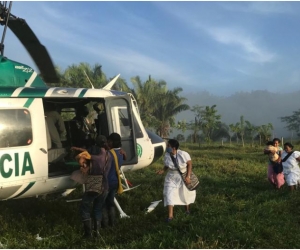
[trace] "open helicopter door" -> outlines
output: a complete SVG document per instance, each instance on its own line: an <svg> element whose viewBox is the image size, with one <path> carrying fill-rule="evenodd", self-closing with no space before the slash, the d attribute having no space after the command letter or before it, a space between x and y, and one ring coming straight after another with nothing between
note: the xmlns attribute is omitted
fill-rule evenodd
<svg viewBox="0 0 300 250"><path fill-rule="evenodd" d="M132 111L131 100L127 94L123 96L119 96L107 97L105 99L105 108L107 117L109 134L114 132L121 135L122 143L122 147L126 152L127 159L124 161L123 165L130 165L138 163L137 147L135 135L134 130L133 115Z"/></svg>

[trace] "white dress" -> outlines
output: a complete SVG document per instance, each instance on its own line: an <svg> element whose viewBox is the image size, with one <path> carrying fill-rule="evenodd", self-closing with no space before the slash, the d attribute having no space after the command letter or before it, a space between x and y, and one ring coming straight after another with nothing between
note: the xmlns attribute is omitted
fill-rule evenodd
<svg viewBox="0 0 300 250"><path fill-rule="evenodd" d="M297 185L300 181L300 170L297 159L296 158L300 157L300 152L298 151L294 151L285 162L282 162L283 168L283 172L288 186L290 186ZM284 159L284 158L287 154L285 150L284 152L283 150L281 158Z"/></svg>
<svg viewBox="0 0 300 250"><path fill-rule="evenodd" d="M173 205L188 205L195 202L196 195L196 191L189 191L186 187L180 174L177 169L174 165L169 153L166 153L164 157L164 166L168 166L168 172L165 178L163 194L164 196L164 206ZM181 172L187 172L187 161L191 160L190 155L186 152L181 150L177 150L177 154L173 156L177 161Z"/></svg>

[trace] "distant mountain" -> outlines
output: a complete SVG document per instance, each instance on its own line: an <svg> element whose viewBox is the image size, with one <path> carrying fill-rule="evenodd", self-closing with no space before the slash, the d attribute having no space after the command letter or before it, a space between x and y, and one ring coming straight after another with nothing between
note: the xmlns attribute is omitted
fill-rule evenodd
<svg viewBox="0 0 300 250"><path fill-rule="evenodd" d="M293 93L272 93L266 90L256 90L258 91L246 92L238 92L228 97L224 97L212 95L208 92L205 91L197 93L184 93L181 95L188 99L187 104L191 107L195 105L206 106L211 106L215 104L218 106L216 108L221 116L221 121L227 124L235 123L239 121L242 114L245 120L247 120L255 125L260 125L270 123L272 123L274 127L274 137L283 137L290 138L291 132L285 128L286 123L281 122L280 117L292 115L292 113L300 108L300 90ZM183 111L176 118L177 121L185 119L188 122L194 120L194 114L190 111ZM176 135L181 132L173 131L172 136Z"/></svg>

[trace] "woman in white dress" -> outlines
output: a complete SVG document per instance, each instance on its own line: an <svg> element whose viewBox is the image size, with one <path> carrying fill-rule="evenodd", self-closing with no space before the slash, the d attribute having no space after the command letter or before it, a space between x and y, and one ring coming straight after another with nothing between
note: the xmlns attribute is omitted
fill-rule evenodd
<svg viewBox="0 0 300 250"><path fill-rule="evenodd" d="M164 169L157 172L159 175L167 171L167 174L165 178L163 194L164 196L164 206L168 206L168 215L167 222L171 221L173 218L173 211L174 205L186 205L186 213L189 214L190 212L189 208L189 204L194 203L196 196L196 191L189 191L186 187L184 182L190 183L190 175L192 171L192 163L190 155L186 152L178 149L179 147L179 142L174 139L170 139L167 144L166 153L164 157ZM173 161L176 161L179 168L182 173L187 172L186 178L187 179L183 180L178 170L175 166Z"/></svg>
<svg viewBox="0 0 300 250"><path fill-rule="evenodd" d="M294 146L290 143L288 142L284 144L284 151L283 151L281 156L283 169L284 176L287 184L290 188L292 192L299 183L300 185L300 169L298 163L300 160L300 152L298 151L292 151L293 147Z"/></svg>

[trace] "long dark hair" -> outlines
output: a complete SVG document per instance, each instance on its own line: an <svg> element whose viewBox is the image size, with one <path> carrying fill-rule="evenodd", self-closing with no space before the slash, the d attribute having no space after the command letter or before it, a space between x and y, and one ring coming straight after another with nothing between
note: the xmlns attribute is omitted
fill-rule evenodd
<svg viewBox="0 0 300 250"><path fill-rule="evenodd" d="M284 147L287 146L291 148L292 150L294 146L289 142L285 142L287 143L284 143Z"/></svg>
<svg viewBox="0 0 300 250"><path fill-rule="evenodd" d="M173 147L177 150L179 147L179 142L178 141L174 139L169 139L171 140L168 140L169 145L173 148Z"/></svg>

